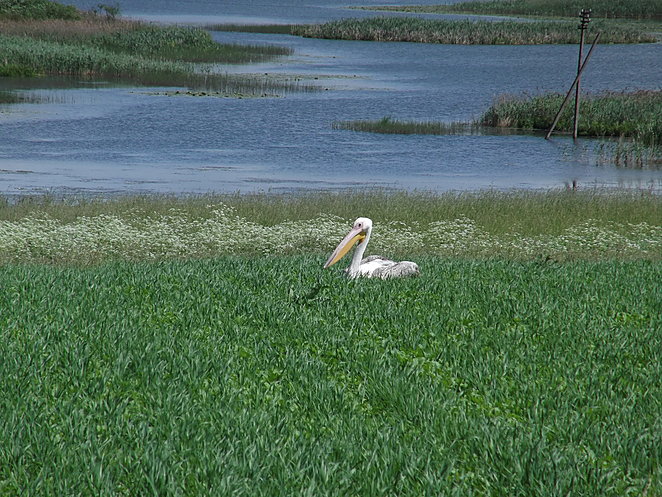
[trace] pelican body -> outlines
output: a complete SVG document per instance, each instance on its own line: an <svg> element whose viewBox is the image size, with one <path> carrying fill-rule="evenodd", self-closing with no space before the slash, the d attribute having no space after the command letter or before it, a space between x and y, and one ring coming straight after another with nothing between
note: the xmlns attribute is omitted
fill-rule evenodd
<svg viewBox="0 0 662 497"><path fill-rule="evenodd" d="M339 244L324 265L325 269L336 263L350 251L358 241L350 266L346 271L350 278L366 277L386 279L394 277L416 276L420 273L418 264L408 261L397 262L375 255L363 258L366 249L371 235L373 223L370 218L360 217L354 223L352 228Z"/></svg>

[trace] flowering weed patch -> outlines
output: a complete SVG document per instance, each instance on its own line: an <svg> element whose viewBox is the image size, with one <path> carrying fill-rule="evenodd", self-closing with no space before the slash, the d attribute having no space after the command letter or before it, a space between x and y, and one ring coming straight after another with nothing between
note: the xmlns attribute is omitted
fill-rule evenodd
<svg viewBox="0 0 662 497"><path fill-rule="evenodd" d="M19 220L0 220L0 262L97 263L106 260L152 260L212 257L223 255L268 255L324 253L332 249L345 232L350 220L335 216L328 216L264 225L239 216L232 207L216 203L205 218L192 217L183 209L172 208L166 213L147 215L141 211L78 217L70 221L61 221L37 212ZM581 258L588 259L620 258L625 259L662 259L662 226L645 223L628 223L585 221L569 227L556 234L525 235L515 230L499 233L491 233L469 218L462 218L425 223L393 221L384 221L376 225L369 252L380 254L424 254L459 257L501 257L521 259L551 258L561 260Z"/></svg>

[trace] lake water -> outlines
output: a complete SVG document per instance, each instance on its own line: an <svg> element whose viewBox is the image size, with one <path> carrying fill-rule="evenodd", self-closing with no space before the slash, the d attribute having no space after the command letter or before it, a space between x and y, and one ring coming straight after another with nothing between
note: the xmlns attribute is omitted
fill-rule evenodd
<svg viewBox="0 0 662 497"><path fill-rule="evenodd" d="M576 74L577 46L467 46L315 40L289 36L236 33L212 33L218 41L257 44L275 44L293 47L294 55L272 62L247 66L224 67L222 71L299 75L320 86L322 91L290 94L272 98L232 98L167 96L155 89L98 86L72 89L25 89L46 98L46 103L13 105L0 110L0 193L12 195L34 193L131 193L284 192L315 189L378 188L434 191L525 188L554 188L577 182L580 187L629 187L662 190L662 171L626 169L596 165L595 141L556 137L548 141L541 136L456 136L386 135L334 130L331 123L341 120L393 118L452 122L469 120L480 115L496 96L507 93L565 92ZM123 15L162 22L316 22L371 13L350 11L337 1L284 0L279 2L259 1L201 0L187 1L139 0L121 2ZM659 88L662 76L659 64L660 44L652 45L602 45L596 48L582 81L582 88L589 91ZM97 2L69 2L85 8Z"/></svg>

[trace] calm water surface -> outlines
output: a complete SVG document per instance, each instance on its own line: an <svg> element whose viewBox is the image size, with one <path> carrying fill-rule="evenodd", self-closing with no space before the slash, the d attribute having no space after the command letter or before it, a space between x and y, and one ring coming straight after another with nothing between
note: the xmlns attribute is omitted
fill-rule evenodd
<svg viewBox="0 0 662 497"><path fill-rule="evenodd" d="M312 80L322 91L249 99L166 96L161 89L96 87L72 89L24 90L44 97L47 103L18 105L0 110L0 192L7 194L84 192L95 193L201 193L212 192L293 191L304 189L387 188L433 191L523 188L555 188L577 181L580 186L622 186L662 190L662 172L596 166L595 141L558 137L546 142L542 136L453 136L383 135L332 130L334 120L391 118L452 121L469 120L481 114L496 96L505 93L565 92L576 71L577 46L466 46L312 40L289 36L236 33L212 33L221 42L280 44L294 48L294 55L270 63L222 68L222 71L296 75ZM169 1L143 0L121 3L124 15L169 22L316 22L359 14L331 1L234 2L223 0ZM581 85L589 91L659 88L662 72L659 66L660 45L604 45L597 48ZM89 2L69 2L88 8Z"/></svg>

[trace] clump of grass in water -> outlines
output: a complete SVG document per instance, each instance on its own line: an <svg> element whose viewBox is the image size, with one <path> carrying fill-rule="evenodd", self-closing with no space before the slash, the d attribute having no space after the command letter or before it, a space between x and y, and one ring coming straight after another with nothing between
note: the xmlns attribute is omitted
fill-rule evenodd
<svg viewBox="0 0 662 497"><path fill-rule="evenodd" d="M511 130L504 128L489 127L474 123L459 122L449 123L430 121L410 121L394 119L388 116L378 120L369 120L337 121L331 124L333 129L390 134L421 134L446 135L497 134L514 134Z"/></svg>
<svg viewBox="0 0 662 497"><path fill-rule="evenodd" d="M0 91L0 104L16 103L20 102L20 98L13 92L4 91Z"/></svg>
<svg viewBox="0 0 662 497"><path fill-rule="evenodd" d="M580 135L602 137L629 137L645 145L659 145L662 134L662 90L642 90L634 92L606 92L601 94L584 96L581 102L579 126L578 130ZM478 121L487 126L548 130L565 96L558 94L547 94L530 97L512 96L508 95L499 97ZM573 124L573 112L571 106L566 106L556 127L560 131L571 131Z"/></svg>
<svg viewBox="0 0 662 497"><path fill-rule="evenodd" d="M213 24L205 25L204 29L211 31L238 32L273 34L294 34L295 30L298 25L286 24L261 24L257 25L233 24L226 23L224 24Z"/></svg>
<svg viewBox="0 0 662 497"><path fill-rule="evenodd" d="M662 168L662 146L658 145L654 146L646 146L622 138L615 142L612 141L600 143L597 148L597 165L603 165L612 164L622 168L645 169L643 168L655 169Z"/></svg>
<svg viewBox="0 0 662 497"><path fill-rule="evenodd" d="M618 165L632 165L633 160L642 164L654 165L660 162L662 127L662 90L642 90L634 92L607 92L602 94L585 96L582 100L578 130L579 135L598 137L617 137L621 139L621 145L612 148L613 152L612 161ZM548 130L565 96L557 94L530 97L502 96L482 115L478 122L487 126L543 130ZM571 106L566 106L555 129L570 132L573 127L573 112ZM623 138L633 140L633 145L627 145ZM606 151L604 146L600 152Z"/></svg>
<svg viewBox="0 0 662 497"><path fill-rule="evenodd" d="M642 90L634 92L610 92L583 97L578 131L581 136L619 138L618 143L598 144L599 165L609 162L621 167L657 167L662 161L661 143L662 129L662 90ZM565 96L558 94L547 94L531 97L501 95L480 118L471 123L422 122L397 120L387 117L377 121L369 120L343 121L333 123L333 128L367 132L409 134L509 134L527 132L547 132ZM573 129L572 107L566 106L555 130L569 132Z"/></svg>
<svg viewBox="0 0 662 497"><path fill-rule="evenodd" d="M577 44L577 22L553 21L520 22L514 21L491 22L467 20L457 21L437 20L408 17L377 17L360 19L347 19L314 25L304 25L293 28L293 33L305 37L351 40L416 42L425 43L510 45L527 44ZM630 28L614 26L593 26L602 32L601 43L632 43L655 42L656 38L650 34Z"/></svg>
<svg viewBox="0 0 662 497"><path fill-rule="evenodd" d="M397 120L387 116L378 121L368 120L346 121L337 121L332 124L333 129L338 129L389 134L452 134L469 130L467 125L462 123L453 123L449 124L438 122L414 122Z"/></svg>

